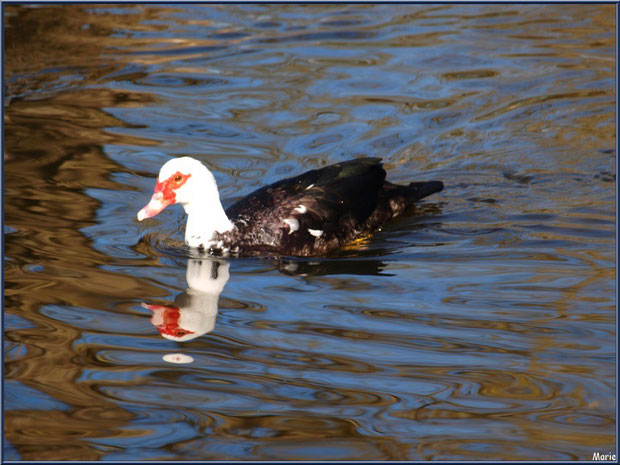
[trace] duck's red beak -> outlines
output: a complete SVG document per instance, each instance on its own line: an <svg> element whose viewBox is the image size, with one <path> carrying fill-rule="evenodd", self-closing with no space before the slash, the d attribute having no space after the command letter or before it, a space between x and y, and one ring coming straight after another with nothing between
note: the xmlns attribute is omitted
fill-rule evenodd
<svg viewBox="0 0 620 465"><path fill-rule="evenodd" d="M168 206L173 203L173 199L167 199L162 192L158 192L156 191L153 195L149 203L138 212L137 217L138 221L155 216Z"/></svg>
<svg viewBox="0 0 620 465"><path fill-rule="evenodd" d="M154 189L154 193L149 203L137 213L137 217L138 221L155 216L168 206L176 202L176 197L175 190L182 186L191 176L191 174L184 174L177 172L164 181L158 181Z"/></svg>

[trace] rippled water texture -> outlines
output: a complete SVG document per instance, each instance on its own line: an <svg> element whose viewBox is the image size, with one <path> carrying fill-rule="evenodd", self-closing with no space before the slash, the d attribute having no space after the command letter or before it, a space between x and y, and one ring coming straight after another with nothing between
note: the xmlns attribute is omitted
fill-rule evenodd
<svg viewBox="0 0 620 465"><path fill-rule="evenodd" d="M615 304L615 5L144 5L5 5L4 260L5 458L26 460L271 459L421 460L592 459L594 453L615 451ZM135 214L149 199L160 164L172 157L196 155L214 172L227 204L268 182L362 154L383 157L390 181L441 179L447 186L377 234L325 259L234 259L225 262L190 256L183 244L184 217L178 205L141 224Z"/></svg>

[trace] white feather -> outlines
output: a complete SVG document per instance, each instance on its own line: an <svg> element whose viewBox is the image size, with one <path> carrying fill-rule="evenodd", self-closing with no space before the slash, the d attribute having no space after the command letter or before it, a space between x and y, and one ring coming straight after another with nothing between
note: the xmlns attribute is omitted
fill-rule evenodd
<svg viewBox="0 0 620 465"><path fill-rule="evenodd" d="M289 219L283 219L284 223L288 224L290 229L288 234L291 234L299 229L299 222L297 219L291 218L287 218Z"/></svg>

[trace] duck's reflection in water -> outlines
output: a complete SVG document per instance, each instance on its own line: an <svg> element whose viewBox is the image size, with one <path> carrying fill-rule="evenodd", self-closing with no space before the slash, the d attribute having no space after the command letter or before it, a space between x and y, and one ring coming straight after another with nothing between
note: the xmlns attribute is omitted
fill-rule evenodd
<svg viewBox="0 0 620 465"><path fill-rule="evenodd" d="M217 317L219 297L229 279L229 263L223 260L207 259L189 259L187 268L186 277L188 288L176 297L173 305L160 305L143 303L142 306L152 311L151 322L164 338L179 342L183 342L191 340L213 331ZM172 363L188 363L194 360L191 357L183 354L167 354L163 359Z"/></svg>
<svg viewBox="0 0 620 465"><path fill-rule="evenodd" d="M219 298L230 277L229 270L230 263L224 259L203 258L188 260L186 276L188 288L182 293L178 295L172 305L141 304L152 312L151 322L165 339L179 342L186 342L204 335L214 330L218 311ZM384 262L377 260L298 260L278 259L271 262L281 273L302 278L313 276L342 274L361 275L392 276L382 270L387 266ZM171 363L192 363L193 357L180 353L173 353L162 356L164 360Z"/></svg>

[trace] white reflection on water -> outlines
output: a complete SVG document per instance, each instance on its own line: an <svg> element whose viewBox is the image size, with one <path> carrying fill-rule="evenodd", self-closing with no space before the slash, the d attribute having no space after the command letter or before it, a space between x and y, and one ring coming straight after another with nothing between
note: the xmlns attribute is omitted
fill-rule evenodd
<svg viewBox="0 0 620 465"><path fill-rule="evenodd" d="M188 355L180 353L172 353L170 354L166 354L162 356L163 360L169 363L180 364L186 364L194 362L194 358Z"/></svg>
<svg viewBox="0 0 620 465"><path fill-rule="evenodd" d="M183 342L191 340L213 331L218 313L218 303L219 297L229 279L229 263L223 260L207 259L202 260L190 259L187 264L186 276L188 289L176 297L173 305L141 304L153 312L151 322L164 338L179 342Z"/></svg>

